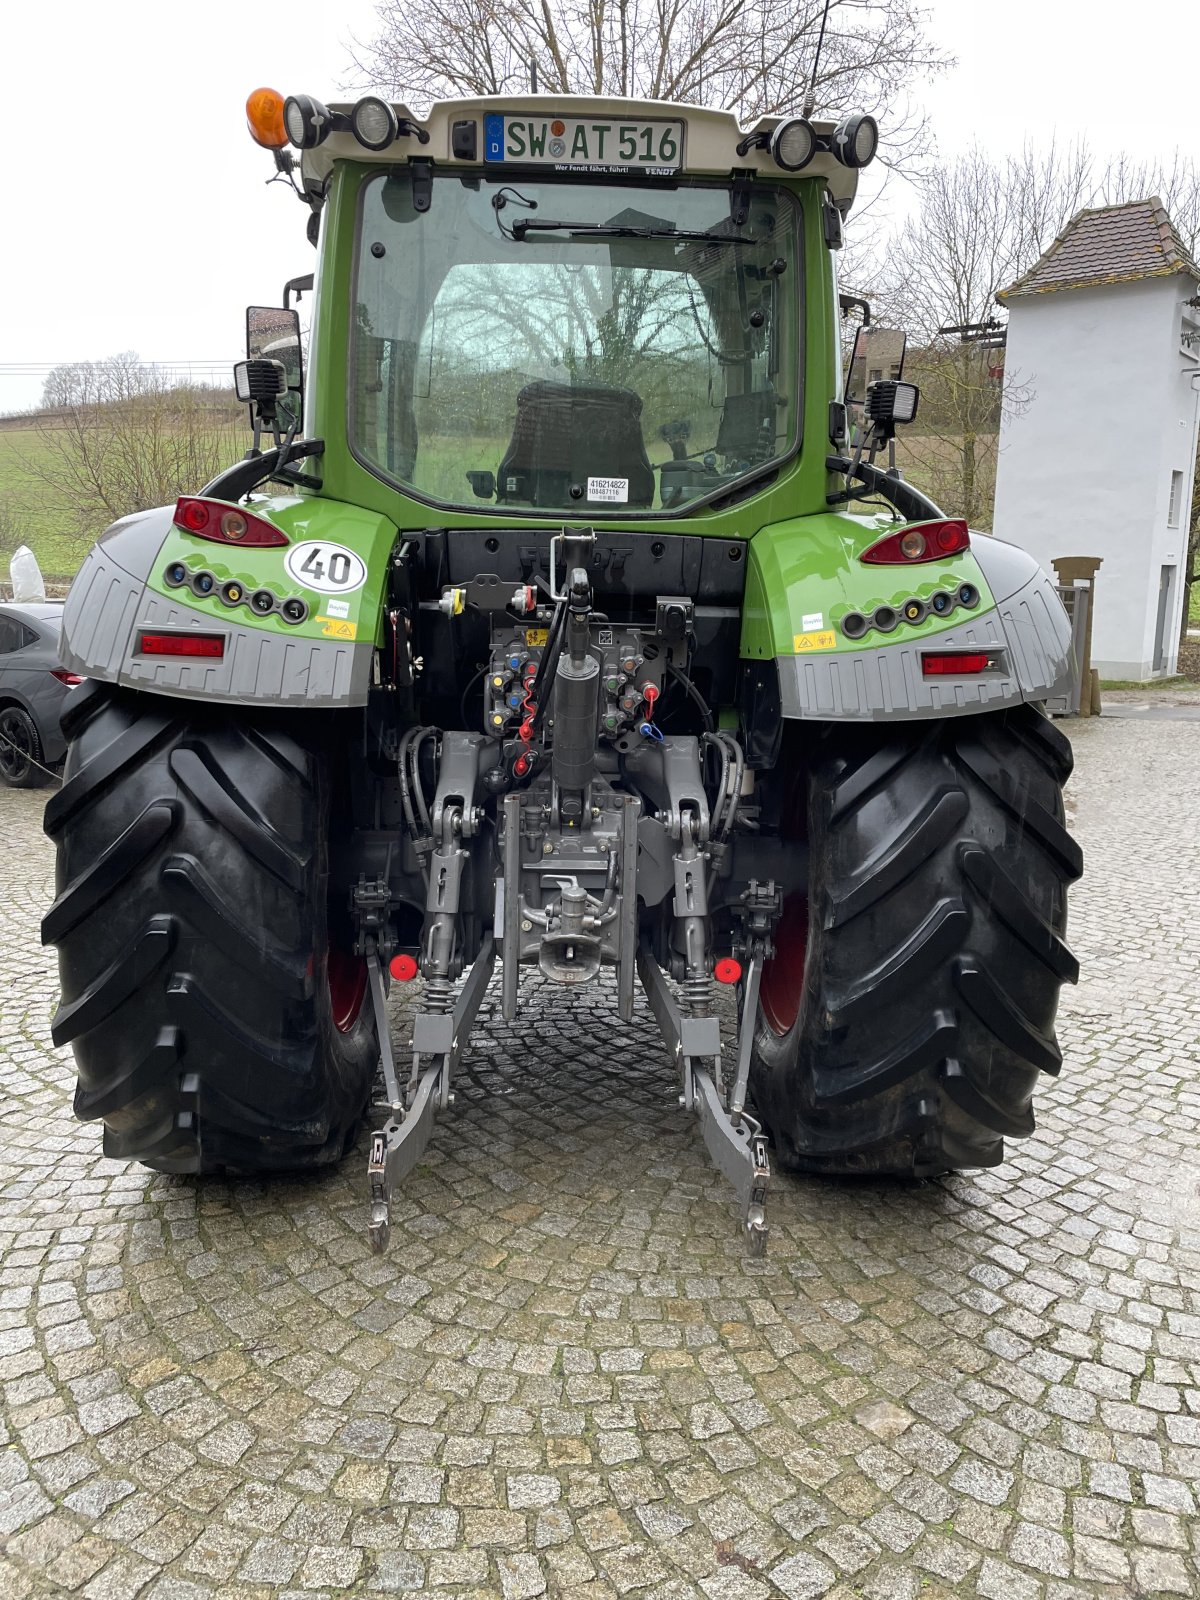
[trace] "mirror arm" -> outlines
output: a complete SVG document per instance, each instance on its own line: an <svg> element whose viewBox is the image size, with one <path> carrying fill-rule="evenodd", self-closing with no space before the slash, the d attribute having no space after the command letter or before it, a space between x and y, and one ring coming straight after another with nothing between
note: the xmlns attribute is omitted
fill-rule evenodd
<svg viewBox="0 0 1200 1600"><path fill-rule="evenodd" d="M282 449L274 449L247 457L220 473L200 490L200 495L236 502L268 479L276 478L308 487L320 487L320 480L294 471L289 463L309 457L319 457L325 450L324 439L299 440L290 445L285 455Z"/></svg>
<svg viewBox="0 0 1200 1600"><path fill-rule="evenodd" d="M847 479L847 488L826 496L827 503L831 505L843 504L857 495L848 485L852 478L862 484L868 493L877 493L905 517L913 521L940 520L945 514L930 498L892 472L885 471L867 462L854 461L847 457L831 455L826 460L826 470Z"/></svg>
<svg viewBox="0 0 1200 1600"><path fill-rule="evenodd" d="M845 293L838 292L839 308L843 315L854 309L860 309L863 314L863 320L860 326L864 328L871 326L871 306L866 299Z"/></svg>

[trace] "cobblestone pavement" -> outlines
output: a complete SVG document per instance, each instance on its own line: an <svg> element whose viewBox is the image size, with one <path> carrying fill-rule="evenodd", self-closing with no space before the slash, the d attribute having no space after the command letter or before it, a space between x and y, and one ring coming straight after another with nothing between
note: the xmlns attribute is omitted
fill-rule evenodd
<svg viewBox="0 0 1200 1600"><path fill-rule="evenodd" d="M0 961L0 1379L4 1402L0 1478L0 1594L117 1600L424 1591L461 1595L827 1600L1067 1600L1200 1595L1200 995L1193 919L1179 890L1200 874L1200 727L1106 718L1077 727L1076 825L1090 870L1072 897L1073 937L1086 977L1062 1006L1066 1067L1041 1093L1039 1129L999 1170L917 1184L778 1181L768 1259L744 1260L729 1191L711 1172L644 1014L630 1030L585 999L512 1030L493 1017L481 1031L456 1106L395 1208L392 1249L384 1259L366 1251L363 1147L330 1176L305 1182L192 1184L100 1159L97 1132L72 1122L70 1062L48 1045L54 966L36 940L53 873L36 794L0 793L5 899Z"/></svg>

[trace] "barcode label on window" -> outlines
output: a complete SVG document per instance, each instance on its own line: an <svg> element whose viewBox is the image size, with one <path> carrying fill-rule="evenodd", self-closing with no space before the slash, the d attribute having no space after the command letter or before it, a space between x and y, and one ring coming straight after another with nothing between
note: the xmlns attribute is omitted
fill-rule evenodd
<svg viewBox="0 0 1200 1600"><path fill-rule="evenodd" d="M587 481L587 497L589 501L604 503L628 503L629 480L625 478L607 477L589 477Z"/></svg>

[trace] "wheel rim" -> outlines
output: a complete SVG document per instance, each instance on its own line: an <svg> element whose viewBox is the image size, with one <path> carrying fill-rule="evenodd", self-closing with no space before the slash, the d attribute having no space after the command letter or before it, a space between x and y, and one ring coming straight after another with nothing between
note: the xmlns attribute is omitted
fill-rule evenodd
<svg viewBox="0 0 1200 1600"><path fill-rule="evenodd" d="M341 1033L348 1032L357 1020L365 997L367 984L367 968L364 960L345 951L330 949L327 962L327 978L332 1016L335 1028Z"/></svg>
<svg viewBox="0 0 1200 1600"><path fill-rule="evenodd" d="M26 719L16 710L11 709L0 715L0 770L11 780L16 781L25 777L31 768L32 743Z"/></svg>
<svg viewBox="0 0 1200 1600"><path fill-rule="evenodd" d="M794 1026L798 1018L803 994L808 938L808 902L805 896L793 893L785 900L781 917L773 936L775 955L763 965L759 995L761 1012L768 1027L778 1036L786 1035Z"/></svg>

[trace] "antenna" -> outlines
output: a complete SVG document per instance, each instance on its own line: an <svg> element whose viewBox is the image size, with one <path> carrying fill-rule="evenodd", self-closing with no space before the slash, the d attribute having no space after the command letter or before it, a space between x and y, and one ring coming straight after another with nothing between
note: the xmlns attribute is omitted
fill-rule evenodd
<svg viewBox="0 0 1200 1600"><path fill-rule="evenodd" d="M815 107L817 77L831 0L825 0L809 89L801 114L806 120L810 118Z"/></svg>

